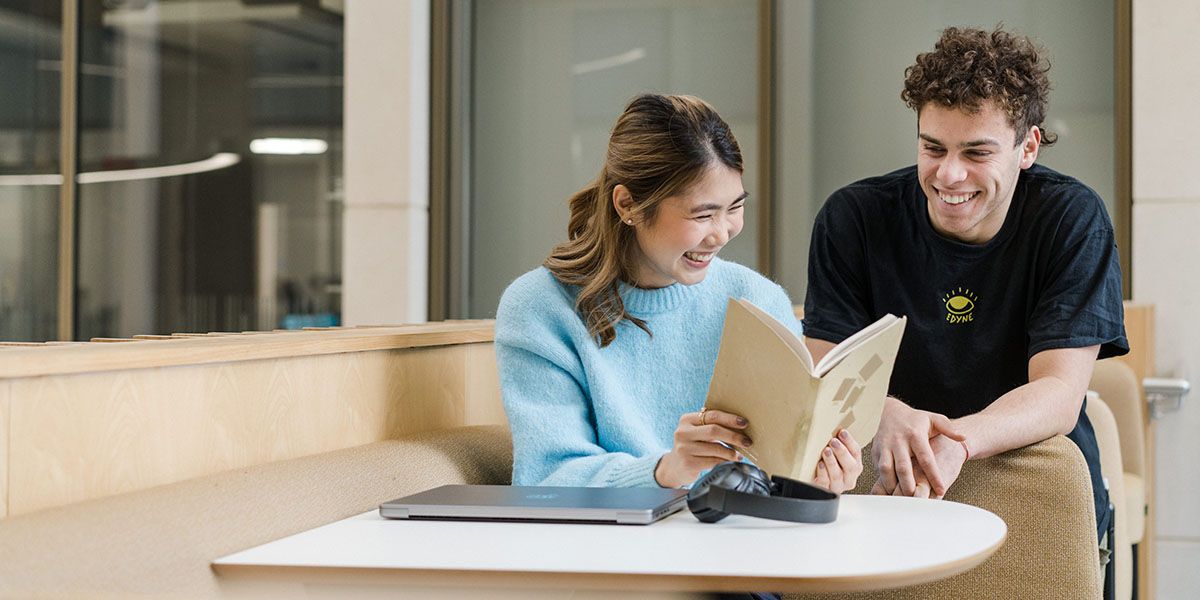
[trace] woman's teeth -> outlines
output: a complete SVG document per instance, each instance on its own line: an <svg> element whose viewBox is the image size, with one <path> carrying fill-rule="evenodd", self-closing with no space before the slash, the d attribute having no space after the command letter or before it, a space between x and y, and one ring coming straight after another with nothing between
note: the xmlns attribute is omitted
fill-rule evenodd
<svg viewBox="0 0 1200 600"><path fill-rule="evenodd" d="M690 260L696 262L706 262L710 260L714 255L714 253L707 253L685 252L684 256Z"/></svg>

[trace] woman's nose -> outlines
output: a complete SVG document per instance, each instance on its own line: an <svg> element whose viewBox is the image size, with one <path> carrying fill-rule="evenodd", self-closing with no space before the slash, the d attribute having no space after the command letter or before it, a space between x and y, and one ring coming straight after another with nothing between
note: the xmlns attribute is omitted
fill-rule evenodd
<svg viewBox="0 0 1200 600"><path fill-rule="evenodd" d="M736 234L737 226L734 219L727 215L722 217L713 219L713 227L708 237L708 241L712 246L721 247L725 245Z"/></svg>

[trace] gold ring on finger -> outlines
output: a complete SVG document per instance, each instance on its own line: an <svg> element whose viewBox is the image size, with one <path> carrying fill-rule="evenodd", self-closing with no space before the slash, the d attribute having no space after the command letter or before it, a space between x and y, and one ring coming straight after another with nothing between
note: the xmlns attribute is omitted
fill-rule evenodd
<svg viewBox="0 0 1200 600"><path fill-rule="evenodd" d="M700 426L706 426L706 412L708 409L707 407L703 407L700 412Z"/></svg>

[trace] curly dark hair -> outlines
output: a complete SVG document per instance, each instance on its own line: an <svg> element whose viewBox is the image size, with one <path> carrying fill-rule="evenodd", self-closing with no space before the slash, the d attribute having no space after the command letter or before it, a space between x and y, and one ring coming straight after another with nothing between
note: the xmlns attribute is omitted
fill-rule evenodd
<svg viewBox="0 0 1200 600"><path fill-rule="evenodd" d="M1051 65L1040 54L1040 49L1027 37L1014 35L998 27L990 33L981 29L951 27L944 30L933 51L919 54L914 64L906 69L904 86L901 97L909 107L917 111L930 102L949 108L957 108L972 113L977 113L985 102L992 102L1007 115L1008 122L1016 131L1016 144L1020 143L1031 126L1038 126L1042 131L1042 146L1053 144L1057 137L1042 126L1049 97L1050 83L1047 74Z"/></svg>

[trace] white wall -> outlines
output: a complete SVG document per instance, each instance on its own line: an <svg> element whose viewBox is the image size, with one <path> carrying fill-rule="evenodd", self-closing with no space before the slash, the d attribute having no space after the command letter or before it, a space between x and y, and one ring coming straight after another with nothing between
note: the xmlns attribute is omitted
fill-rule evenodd
<svg viewBox="0 0 1200 600"><path fill-rule="evenodd" d="M343 324L389 324L427 320L428 271L430 6L428 0L401 2L390 0L348 0L345 15L344 130L343 297L342 316Z"/></svg>
<svg viewBox="0 0 1200 600"><path fill-rule="evenodd" d="M1200 27L1200 4L1191 0L1135 0L1133 4L1133 299L1156 304L1157 367L1161 374L1185 376L1200 385L1200 258L1200 168L1200 116L1194 108L1200 93L1200 39L1195 33ZM1200 435L1200 394L1193 392L1180 411L1161 418L1156 425L1158 571L1156 580L1160 599L1195 598L1200 586L1200 521L1195 510L1200 503Z"/></svg>

